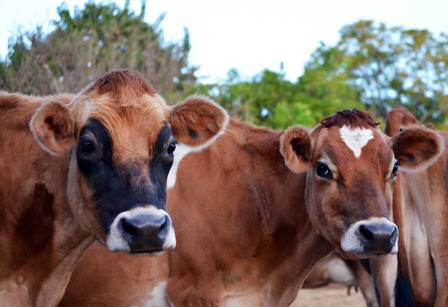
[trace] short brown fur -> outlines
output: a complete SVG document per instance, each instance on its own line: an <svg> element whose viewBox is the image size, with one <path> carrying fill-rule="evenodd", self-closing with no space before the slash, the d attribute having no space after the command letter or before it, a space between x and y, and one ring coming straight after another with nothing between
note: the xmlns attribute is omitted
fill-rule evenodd
<svg viewBox="0 0 448 307"><path fill-rule="evenodd" d="M152 292L160 282L167 282L167 295L161 305L168 305L167 299L176 306L221 306L233 298L245 306L286 306L293 301L305 278L315 263L334 248L320 233L327 225L327 221L321 220L318 228L313 227L311 219L319 218L314 211L306 207L305 197L306 173L295 174L285 166L283 157L280 153L282 133L231 120L226 132L205 150L185 155L178 169L176 184L169 192L168 208L175 222L179 245L165 258L170 270L169 276L152 278L154 271L147 277L149 281L132 287L132 299L126 300L127 284L122 281L139 271L141 267L152 263L152 259L142 259L119 270L107 263L124 262L125 255L107 255L106 263L101 260L106 257L105 250L97 245L89 251L74 272L72 281L67 290L62 306L87 305L95 302L100 305L128 306L131 302L139 306L145 305L151 297ZM357 181L356 171L367 165L371 171L361 178L364 183L356 187L355 196L366 200L369 195L382 195L377 191L366 193L371 187L383 189L392 159L392 151L380 131L376 131L379 141L370 143L367 151L374 161L358 162L350 172L348 159L349 149L334 153L340 156L341 165L352 178L346 184L351 185ZM389 216L387 205L370 200L363 208L358 200L356 209L339 206L332 209L336 216L341 211L347 212L347 218L369 217L369 212L376 216ZM315 137L315 144L330 143L340 149L343 144L335 143L335 131ZM320 150L294 150L314 162ZM295 136L302 136L308 132L304 129ZM96 286L98 296L89 290ZM342 228L349 226L342 223L338 226ZM95 268L95 276L89 273ZM308 177L314 172L310 168ZM107 284L98 281L109 280Z"/></svg>
<svg viewBox="0 0 448 307"><path fill-rule="evenodd" d="M448 134L444 131L427 128L414 117L407 109L398 106L388 113L386 132L391 136L405 134L418 128L428 134L436 132L440 139L434 138L433 151L440 147L442 151L431 164L427 164L416 172L401 172L400 179L402 188L400 193L394 202L394 216L401 230L400 235L400 244L399 261L401 274L410 278L416 306L446 306L448 302L448 263L446 255L448 248L446 237L448 226L446 215L446 209L448 205L448 147ZM415 139L410 141L415 143L416 150L420 150L422 135L416 135Z"/></svg>
<svg viewBox="0 0 448 307"><path fill-rule="evenodd" d="M18 93L9 93L0 91L0 121L2 125L16 129L22 129L28 127L30 120L37 108L46 102L55 101L59 102L63 104L68 104L73 99L74 95L70 94L61 94L53 96L40 97L36 96L27 96L24 100L24 96Z"/></svg>
<svg viewBox="0 0 448 307"><path fill-rule="evenodd" d="M142 172L128 172L130 178L125 178L130 185L137 186L142 182L149 181L151 150L162 125L169 125L170 110L161 97L153 93L137 75L126 72L112 72L94 85L75 96L67 94L58 96L36 97L0 92L0 170L0 282L0 306L27 306L47 307L56 306L63 295L73 269L83 254L96 237L105 241L105 231L98 218L98 211L91 187L79 170L76 158L76 148L80 130L93 117L101 121L109 130L114 143L113 158L116 163L138 165ZM207 101L202 101L201 109L210 108L209 112L218 114L223 111ZM225 127L218 125L217 133ZM190 112L194 114L194 106ZM160 189L165 188L164 182Z"/></svg>
<svg viewBox="0 0 448 307"><path fill-rule="evenodd" d="M303 204L305 178L303 174L294 174L288 170L279 151L280 133L266 128L260 128L235 120L231 120L226 132L205 150L185 156L178 170L176 184L169 192L168 209L174 220L178 242L176 249L165 259L170 268L170 276L160 277L157 269L151 272L146 283L135 285L132 291L133 297L125 300L128 286L123 286L123 281L156 260L143 258L129 265L121 272L107 263L124 263L125 255L106 255L104 247L94 246L86 255L76 269L61 306L88 305L94 302L101 305L127 306L131 303L142 307L150 298L149 294L159 282L168 280L168 299L176 306L221 306L228 296L232 297L243 291L252 296L245 302L247 306L267 306L274 305L285 306L294 300L298 289L315 262L331 250L330 246L313 231ZM94 264L96 273L93 279L82 278L91 271ZM88 298L87 292L95 285L98 294ZM107 284L98 282L98 278L110 280Z"/></svg>
<svg viewBox="0 0 448 307"><path fill-rule="evenodd" d="M138 97L146 94L150 95L154 95L157 93L146 80L142 78L139 74L125 70L121 70L117 71L113 71L107 74L92 84L87 90L88 92L92 91L96 91L100 95L107 93L111 94L115 97L119 97L123 96L134 95Z"/></svg>

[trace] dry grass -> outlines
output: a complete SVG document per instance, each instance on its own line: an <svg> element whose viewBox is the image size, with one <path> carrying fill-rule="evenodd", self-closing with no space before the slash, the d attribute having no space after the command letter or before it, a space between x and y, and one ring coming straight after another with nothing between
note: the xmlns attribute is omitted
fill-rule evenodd
<svg viewBox="0 0 448 307"><path fill-rule="evenodd" d="M366 306L364 300L360 291L356 292L352 288L350 297L347 294L347 289L345 286L337 285L333 284L326 287L314 289L304 289L300 290L299 295L291 306L292 307L358 307L362 307Z"/></svg>

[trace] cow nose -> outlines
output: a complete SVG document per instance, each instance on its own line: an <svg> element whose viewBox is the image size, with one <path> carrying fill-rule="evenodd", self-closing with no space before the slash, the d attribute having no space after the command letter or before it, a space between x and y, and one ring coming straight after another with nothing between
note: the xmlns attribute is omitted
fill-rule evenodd
<svg viewBox="0 0 448 307"><path fill-rule="evenodd" d="M364 251L375 254L383 254L390 253L396 242L397 241L398 233L396 225L389 223L368 223L359 225L357 234L361 243L362 243L364 247Z"/></svg>
<svg viewBox="0 0 448 307"><path fill-rule="evenodd" d="M137 215L132 217L123 217L121 221L120 221L124 236L127 240L132 253L147 252L161 249L167 236L170 226L170 222L165 215L160 216L146 215Z"/></svg>

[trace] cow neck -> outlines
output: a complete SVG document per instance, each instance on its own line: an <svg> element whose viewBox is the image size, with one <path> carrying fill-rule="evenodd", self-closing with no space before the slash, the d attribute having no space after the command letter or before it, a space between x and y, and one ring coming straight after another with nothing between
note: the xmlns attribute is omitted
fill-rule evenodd
<svg viewBox="0 0 448 307"><path fill-rule="evenodd" d="M0 140L8 140L7 146L0 146L0 156L7 157L0 162L0 166L6 176L1 176L0 183L4 188L2 192L2 206L0 214L0 221L7 237L0 241L0 247L6 254L0 253L2 260L0 267L0 300L1 304L17 306L55 306L62 296L72 271L82 255L93 241L93 237L87 232L82 230L69 208L67 197L67 177L69 161L68 153L66 157L54 157L43 151L33 137L27 127L10 129L7 128L0 130Z"/></svg>
<svg viewBox="0 0 448 307"><path fill-rule="evenodd" d="M276 306L288 306L294 301L300 288L316 263L335 249L316 231L309 218L308 212L306 209L304 196L305 186L305 174L294 175L292 176L299 176L292 181L292 185L285 184L284 188L285 193L292 195L300 195L300 199L290 203L298 212L296 239L291 243L293 246L291 257L286 258L281 268L278 269L278 275L276 284L278 289L277 294L276 289L272 289L272 295L276 302Z"/></svg>

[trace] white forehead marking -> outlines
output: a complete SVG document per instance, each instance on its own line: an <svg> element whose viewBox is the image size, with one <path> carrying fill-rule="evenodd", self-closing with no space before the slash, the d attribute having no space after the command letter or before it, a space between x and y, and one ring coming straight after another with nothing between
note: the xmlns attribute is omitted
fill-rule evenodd
<svg viewBox="0 0 448 307"><path fill-rule="evenodd" d="M369 142L369 140L373 138L373 133L371 129L359 128L360 127L354 128L350 128L347 126L343 126L340 130L340 134L342 139L345 143L353 152L356 158L359 158L363 147Z"/></svg>

